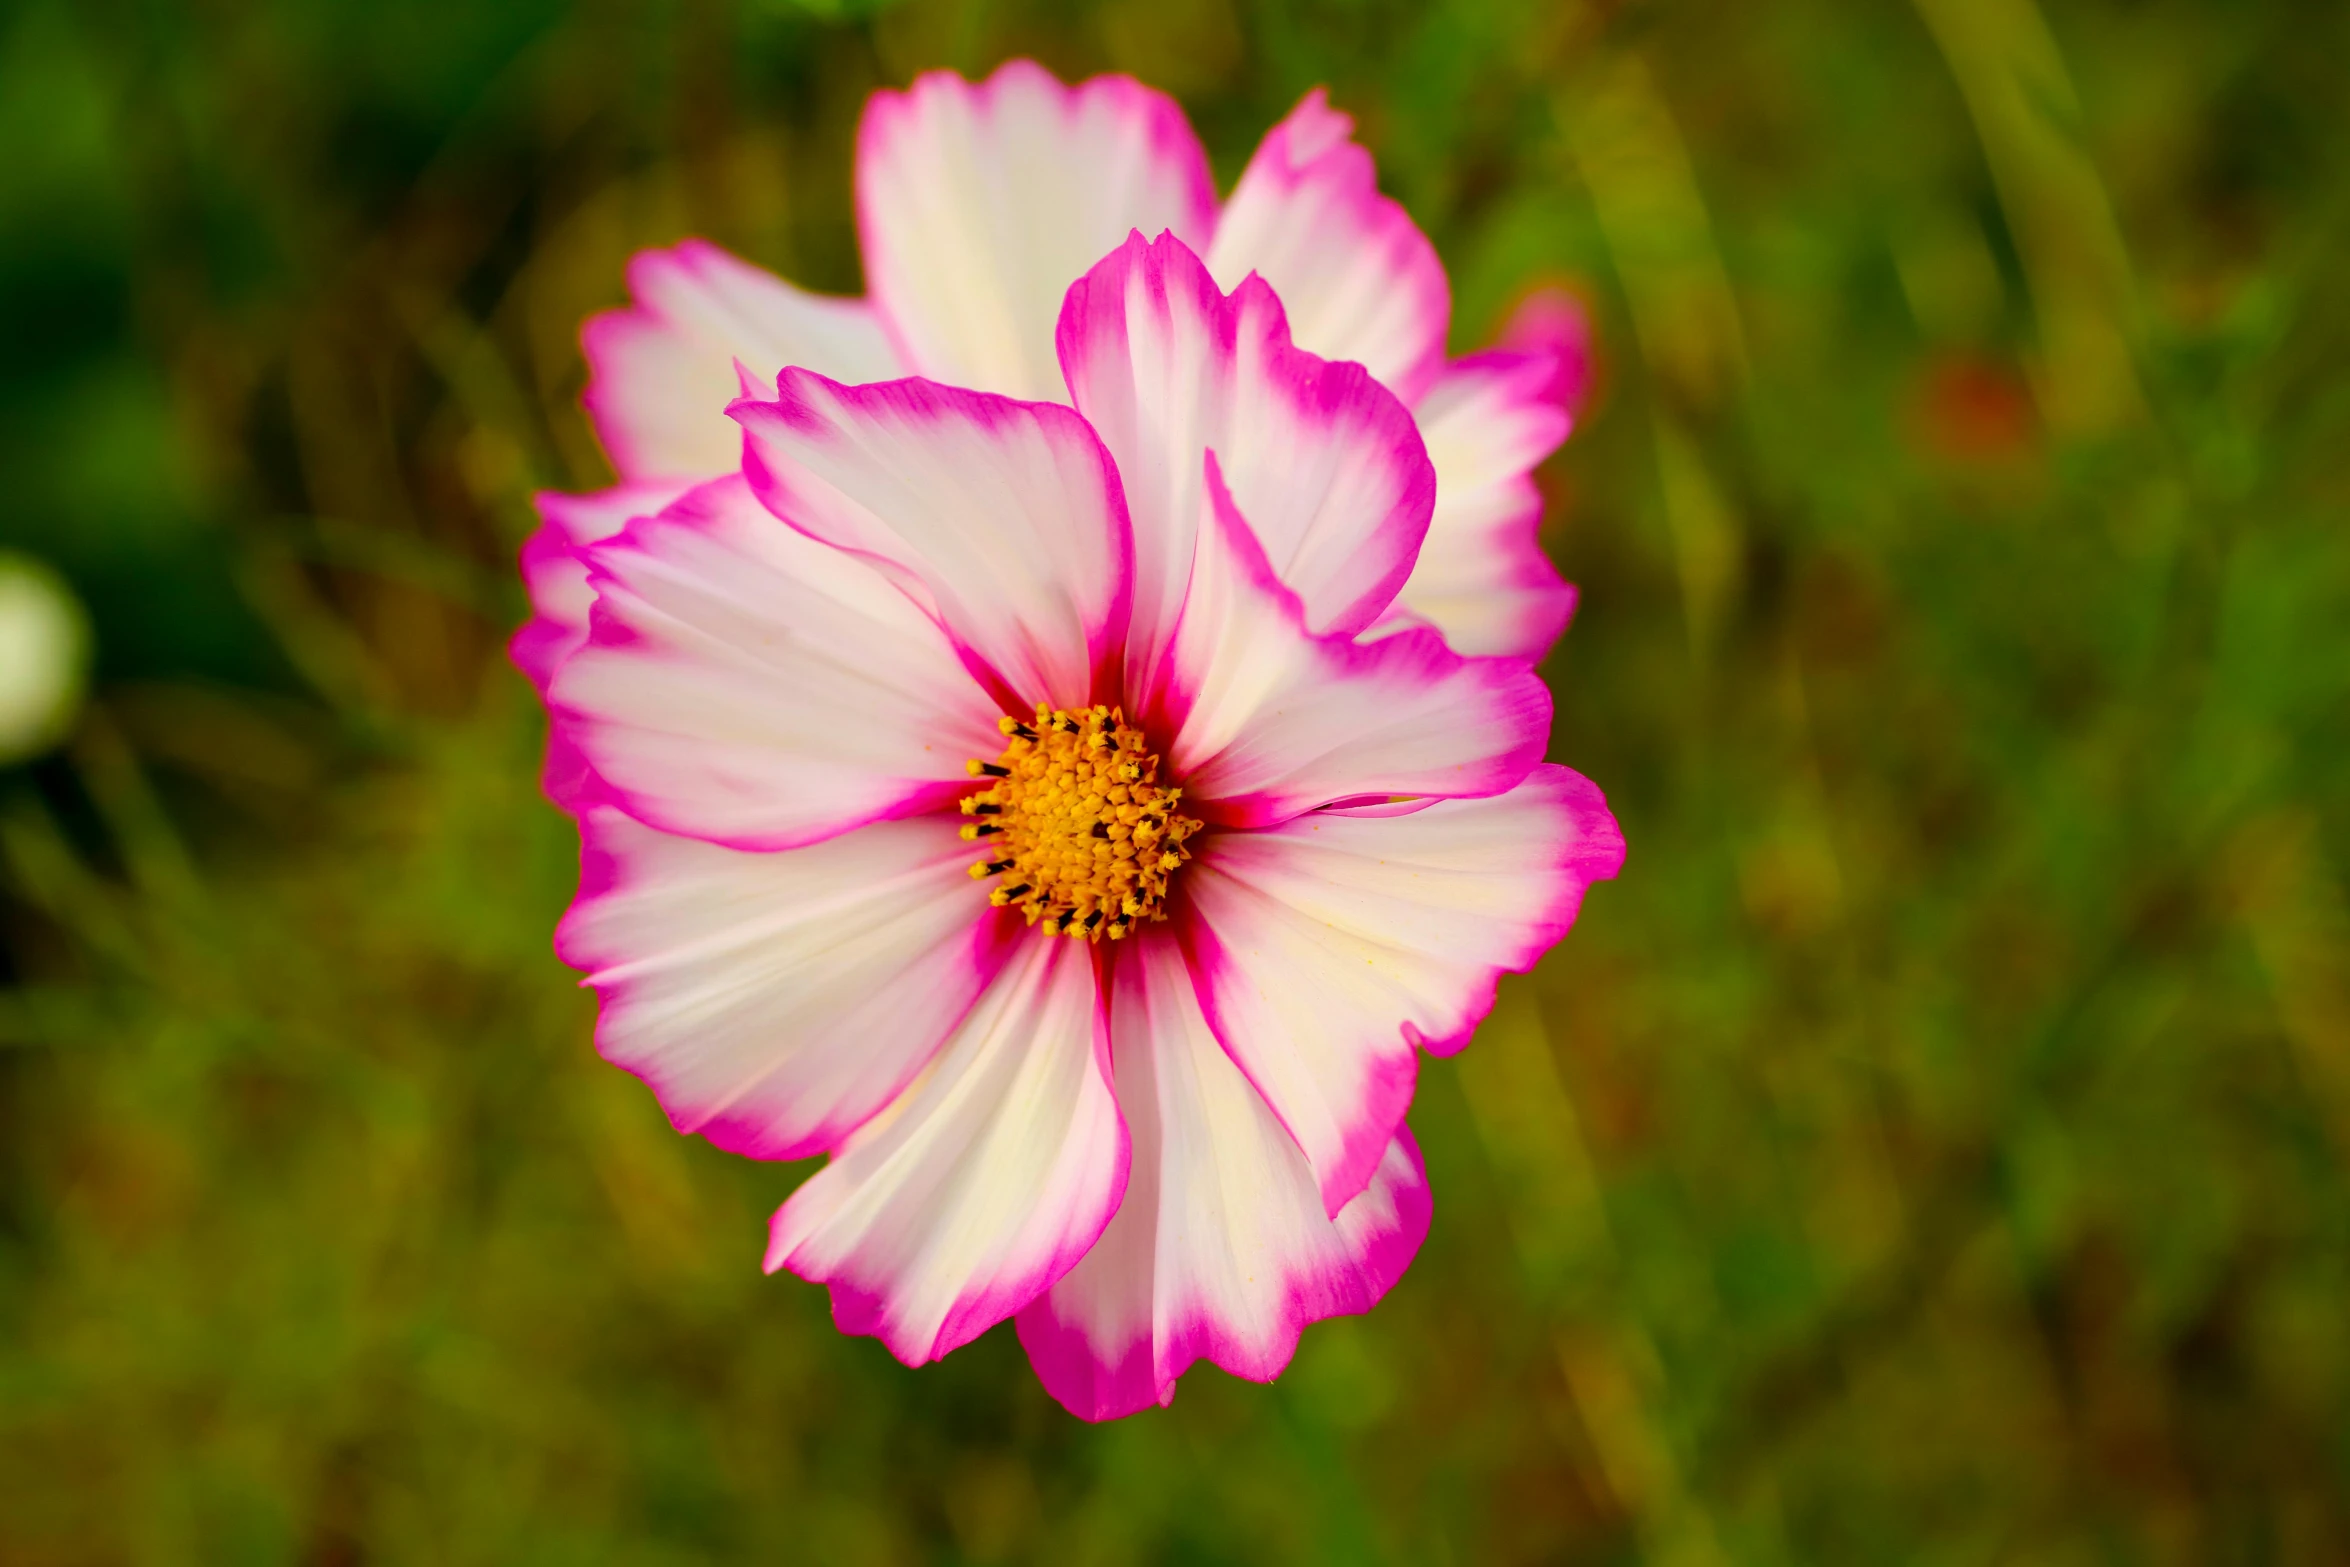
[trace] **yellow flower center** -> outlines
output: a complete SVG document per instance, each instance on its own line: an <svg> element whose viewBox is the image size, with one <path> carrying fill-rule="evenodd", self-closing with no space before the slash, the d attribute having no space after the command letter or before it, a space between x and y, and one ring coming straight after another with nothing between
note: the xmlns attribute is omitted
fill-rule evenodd
<svg viewBox="0 0 2350 1567"><path fill-rule="evenodd" d="M986 843L989 857L970 867L973 878L1002 878L989 903L1022 908L1031 926L1042 919L1051 931L1092 940L1124 938L1138 921L1161 919L1170 875L1190 857L1182 845L1202 824L1176 811L1182 790L1156 783L1159 760L1117 709L1101 706L1071 712L1039 706L1033 724L1006 717L998 725L1010 741L994 763L972 760L971 776L992 779L989 787L961 801L961 810L976 820L960 829L964 839Z"/></svg>

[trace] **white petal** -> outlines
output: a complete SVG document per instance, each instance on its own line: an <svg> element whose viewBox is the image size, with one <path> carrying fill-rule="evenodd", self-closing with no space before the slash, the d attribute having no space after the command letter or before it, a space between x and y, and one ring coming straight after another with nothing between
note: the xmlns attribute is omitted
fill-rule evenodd
<svg viewBox="0 0 2350 1567"><path fill-rule="evenodd" d="M908 1365L936 1359L1017 1311L1061 1276L1090 1247L1118 1205L1127 1176L1128 1142L1110 1087L1107 1036L1090 950L1084 943L1022 931L1012 958L923 1078L790 1198L773 1220L767 1264L831 1286L836 1322L844 1332L875 1334Z"/></svg>
<svg viewBox="0 0 2350 1567"><path fill-rule="evenodd" d="M1522 972L1567 931L1590 882L1614 875L1623 858L1622 838L1596 787L1563 768L1543 765L1510 793L1488 799L1442 802L1403 817L1304 816L1265 831L1207 834L1182 876L1196 928L1186 934L1203 1002L1218 1035L1298 1141L1314 1167L1326 1209L1335 1214L1368 1182L1408 1104L1416 1075L1415 1045L1443 1053L1459 1048L1490 1009L1500 972Z"/></svg>
<svg viewBox="0 0 2350 1567"><path fill-rule="evenodd" d="M1371 157L1351 141L1352 119L1329 109L1322 89L1315 89L1263 141L1221 214L1208 261L1217 280L1230 288L1253 271L1267 280L1286 305L1297 344L1326 358L1359 362L1408 402L1441 370L1450 311L1449 284L1432 246L1399 205L1378 193Z"/></svg>
<svg viewBox="0 0 2350 1567"><path fill-rule="evenodd" d="M869 100L858 141L857 197L868 278L913 371L944 382L1036 400L1058 400L1063 393L1053 354L1053 326L1068 285L1131 232L1173 230L1203 244L1214 223L1214 194L1203 152L1178 106L1125 76L1104 76L1067 88L1032 62L1015 60L977 86L944 71L923 75L904 93L878 92Z"/></svg>
<svg viewBox="0 0 2350 1567"><path fill-rule="evenodd" d="M742 400L734 409L747 434L745 472L768 507L796 529L879 563L907 593L931 610L1006 705L1023 710L1040 701L1067 708L1087 702L1125 624L1131 573L1131 536L1116 468L1084 420L1064 406L1028 403L911 380L852 389L795 369L780 377L776 401Z"/></svg>
<svg viewBox="0 0 2350 1567"><path fill-rule="evenodd" d="M698 488L669 510L587 550L599 600L589 640L556 672L549 699L561 736L578 745L623 808L652 826L741 848L779 849L812 843L866 822L935 809L968 788L965 763L1001 750L996 708L975 683L938 627L868 564L794 531L763 509L739 475Z"/></svg>
<svg viewBox="0 0 2350 1567"><path fill-rule="evenodd" d="M544 699L556 670L586 639L595 596L582 547L617 533L632 519L659 514L691 487L673 480L622 484L584 495L542 492L533 499L543 523L519 550L519 566L533 613L509 640L509 656ZM542 768L542 790L559 808L575 812L600 789L591 767L558 725L550 733Z"/></svg>
<svg viewBox="0 0 2350 1567"><path fill-rule="evenodd" d="M974 856L949 816L880 823L801 850L745 852L658 832L607 806L583 812L583 885L558 935L558 949L600 995L597 1045L605 1058L645 1079L676 1127L753 1158L791 1159L835 1146L911 1083L1001 966L1016 926L991 909L967 873Z"/></svg>
<svg viewBox="0 0 2350 1567"><path fill-rule="evenodd" d="M738 390L737 359L762 375L796 364L854 383L888 379L904 373L873 310L863 301L808 293L703 241L689 240L671 249L640 252L627 269L634 306L592 318L582 335L591 375L583 400L615 465L625 478L706 479L737 467L741 433L724 414Z"/></svg>
<svg viewBox="0 0 2350 1567"><path fill-rule="evenodd" d="M1553 391L1561 375L1553 352L1501 352L1477 355L1451 365L1414 409L1438 478L1437 504L1417 563L1395 606L1437 627L1457 652L1542 658L1571 615L1576 596L1542 550L1539 533L1543 502L1531 471L1565 440L1572 419Z"/></svg>
<svg viewBox="0 0 2350 1567"><path fill-rule="evenodd" d="M1143 705L1146 724L1171 735L1166 757L1199 815L1229 825L1262 825L1332 802L1362 797L1488 795L1511 787L1540 759L1550 720L1549 694L1523 660L1462 660L1431 631L1415 631L1369 643L1306 634L1296 599L1276 579L1220 482L1210 456L1206 502L1211 513L1199 531L1191 583L1164 672Z"/></svg>
<svg viewBox="0 0 2350 1567"><path fill-rule="evenodd" d="M1330 364L1291 346L1280 303L1260 280L1247 281L1228 298L1180 240L1133 237L1069 291L1057 333L1069 393L1117 459L1134 521L1137 587L1127 673L1138 680L1152 669L1183 597L1200 510L1202 456L1210 449L1278 575L1301 600L1314 631L1351 635L1376 619L1409 574L1434 498L1434 473L1407 409L1357 365Z"/></svg>
<svg viewBox="0 0 2350 1567"><path fill-rule="evenodd" d="M1081 1262L1019 1316L1021 1338L1047 1388L1078 1416L1104 1420L1172 1401L1178 1377L1202 1356L1238 1376L1268 1382L1288 1364L1303 1326L1326 1317L1366 1311L1399 1279L1426 1233L1430 1205L1424 1171L1408 1132L1398 1132L1370 1185L1332 1220L1302 1152L1210 1032L1176 941L1153 933L1120 953L1112 975L1112 1032L1117 1094L1134 1145L1131 1172L1119 1213Z"/></svg>
<svg viewBox="0 0 2350 1567"><path fill-rule="evenodd" d="M509 648L515 663L543 694L555 668L585 640L595 596L580 547L613 536L635 518L656 516L692 486L679 481L626 483L588 494L542 492L533 499L543 525L522 545L519 564L533 614L517 632Z"/></svg>

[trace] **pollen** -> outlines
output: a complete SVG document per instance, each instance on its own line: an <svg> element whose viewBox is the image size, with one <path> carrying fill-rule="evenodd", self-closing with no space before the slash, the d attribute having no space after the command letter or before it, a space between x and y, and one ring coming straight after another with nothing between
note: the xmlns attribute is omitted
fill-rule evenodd
<svg viewBox="0 0 2350 1567"><path fill-rule="evenodd" d="M1031 723L1005 716L998 724L1009 743L994 762L970 761L969 772L989 785L961 802L962 812L974 819L960 830L964 839L984 844L987 856L970 867L974 879L997 879L989 903L1022 910L1029 924L1085 940L1124 939L1138 923L1162 918L1170 877L1190 856L1184 845L1202 824L1178 810L1182 790L1157 782L1159 759L1116 707L1096 706L1071 712L1039 706Z"/></svg>

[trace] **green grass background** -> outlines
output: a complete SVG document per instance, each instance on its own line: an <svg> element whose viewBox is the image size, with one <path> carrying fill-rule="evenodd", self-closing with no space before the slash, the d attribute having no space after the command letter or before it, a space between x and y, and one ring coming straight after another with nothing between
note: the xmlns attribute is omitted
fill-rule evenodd
<svg viewBox="0 0 2350 1567"><path fill-rule="evenodd" d="M65 750L0 778L0 1562L79 1563L2320 1563L2350 1560L2350 376L2350 7L2180 0L1361 0L905 0L21 1L0 13L0 539L67 572L98 628L97 694ZM600 484L574 334L637 247L699 232L814 286L858 287L849 187L854 116L873 86L1024 52L1065 74L1127 68L1181 96L1226 180L1302 90L1327 82L1453 270L1462 351L1542 281L1591 301L1603 368L1587 420L1547 473L1550 546L1585 598L1557 656L1554 752L1606 788L1631 843L1626 871L1457 1061L1428 1065L1413 1116L1436 1185L1436 1227L1415 1269L1373 1316L1317 1326L1273 1388L1195 1370L1172 1408L1098 1430L1066 1418L1035 1385L1007 1328L919 1373L831 1330L821 1290L758 1273L764 1218L802 1176L673 1136L643 1089L592 1056L589 1004L547 950L575 846L533 787L540 720L503 656L532 489Z"/></svg>

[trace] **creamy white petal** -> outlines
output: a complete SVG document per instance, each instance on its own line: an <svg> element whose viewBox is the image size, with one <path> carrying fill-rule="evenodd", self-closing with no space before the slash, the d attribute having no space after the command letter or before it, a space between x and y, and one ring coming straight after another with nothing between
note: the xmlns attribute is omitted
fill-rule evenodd
<svg viewBox="0 0 2350 1567"><path fill-rule="evenodd" d="M1486 795L1509 788L1538 760L1548 735L1549 694L1523 660L1462 660L1431 631L1415 631L1367 643L1307 634L1296 598L1276 578L1220 481L1212 455L1190 587L1164 669L1141 705L1148 724L1170 737L1167 758L1199 815L1228 825L1259 826L1329 803L1366 797Z"/></svg>
<svg viewBox="0 0 2350 1567"><path fill-rule="evenodd" d="M1371 157L1351 141L1352 119L1329 108L1318 87L1266 136L1221 213L1208 260L1216 279L1229 289L1253 272L1267 280L1286 306L1297 344L1325 358L1358 362L1408 402L1442 369L1450 309L1449 284L1433 247L1400 205L1378 193Z"/></svg>
<svg viewBox="0 0 2350 1567"><path fill-rule="evenodd" d="M640 252L627 268L633 306L594 317L582 333L591 376L583 401L614 464L625 478L707 479L736 468L742 437L724 411L737 392L736 360L763 376L795 364L850 382L885 380L905 373L873 310L865 301L810 294L701 240L689 240L671 249Z"/></svg>
<svg viewBox="0 0 2350 1567"><path fill-rule="evenodd" d="M1063 393L1053 351L1054 323L1069 284L1131 232L1175 231L1203 244L1214 223L1214 193L1204 155L1181 110L1168 98L1123 76L1103 76L1069 88L1030 61L1013 61L976 86L944 71L925 74L904 93L880 91L869 100L858 141L857 197L867 276L913 371L941 381L1036 400L1058 400Z"/></svg>
<svg viewBox="0 0 2350 1567"><path fill-rule="evenodd" d="M1064 406L1029 403L912 380L852 388L795 369L780 376L774 401L745 398L734 409L747 434L745 473L767 506L796 529L877 563L914 599L929 609L1007 706L1023 711L1041 700L1065 708L1088 702L1125 626L1131 579L1131 536L1117 470L1086 422Z"/></svg>
<svg viewBox="0 0 2350 1567"><path fill-rule="evenodd" d="M561 737L578 746L625 810L652 826L741 848L776 849L809 844L866 822L936 809L967 789L966 761L1000 751L999 708L982 692L939 627L869 564L791 529L764 509L739 476L702 486L662 514L586 550L598 601L588 641L557 670L548 695Z"/></svg>
<svg viewBox="0 0 2350 1567"><path fill-rule="evenodd" d="M1416 1077L1415 1046L1443 1053L1459 1048L1490 1009L1500 973L1525 970L1567 931L1590 882L1615 875L1623 856L1622 838L1596 787L1566 769L1545 765L1509 793L1485 799L1442 801L1409 815L1376 818L1312 813L1264 831L1208 834L1182 875L1196 929L1186 933L1204 1007L1218 1035L1306 1152L1329 1212L1336 1213L1368 1183L1407 1107Z"/></svg>
<svg viewBox="0 0 2350 1567"><path fill-rule="evenodd" d="M1287 1365L1305 1324L1370 1309L1403 1273L1426 1233L1430 1203L1424 1172L1408 1132L1398 1132L1369 1186L1332 1219L1299 1147L1217 1042L1202 1013L1183 956L1172 937L1154 931L1119 952L1112 979L1112 1034L1118 1100L1133 1142L1132 1169L1120 1211L1083 1260L1018 1317L1021 1337L1046 1387L1078 1416L1098 1421L1172 1401L1178 1377L1203 1356L1235 1375L1268 1382Z"/></svg>
<svg viewBox="0 0 2350 1567"><path fill-rule="evenodd" d="M989 907L967 873L974 856L948 815L878 823L801 850L748 852L665 834L605 805L582 812L583 884L558 933L558 951L600 996L597 1044L605 1058L645 1079L677 1128L754 1158L789 1159L832 1148L906 1088L1002 966L1016 927Z"/></svg>
<svg viewBox="0 0 2350 1567"><path fill-rule="evenodd" d="M693 486L677 481L625 483L585 495L543 491L533 498L542 523L520 550L520 569L534 615L518 631L509 649L517 665L542 693L555 668L585 639L595 597L581 547L613 536L636 518L656 516Z"/></svg>
<svg viewBox="0 0 2350 1567"><path fill-rule="evenodd" d="M1091 1246L1118 1205L1128 1172L1128 1142L1109 1083L1107 1030L1088 946L1023 930L1010 961L924 1076L793 1195L773 1219L766 1266L831 1286L836 1322L844 1332L875 1335L910 1366L939 1357L1010 1316L1058 1279Z"/></svg>
<svg viewBox="0 0 2350 1567"><path fill-rule="evenodd" d="M1057 336L1070 395L1117 460L1134 523L1136 588L1127 667L1130 682L1145 678L1162 650L1184 593L1201 506L1203 455L1211 449L1275 572L1300 600L1311 629L1350 636L1380 615L1408 575L1434 500L1434 474L1407 409L1358 365L1331 364L1292 347L1279 302L1260 280L1246 281L1227 297L1188 248L1170 236L1147 242L1136 236L1093 268L1068 294Z"/></svg>
<svg viewBox="0 0 2350 1567"><path fill-rule="evenodd" d="M1546 555L1539 540L1543 501L1531 473L1566 438L1573 420L1555 392L1561 373L1556 353L1498 351L1455 362L1413 409L1437 475L1437 500L1418 561L1395 607L1434 625L1460 653L1543 657L1572 613L1576 595Z"/></svg>

